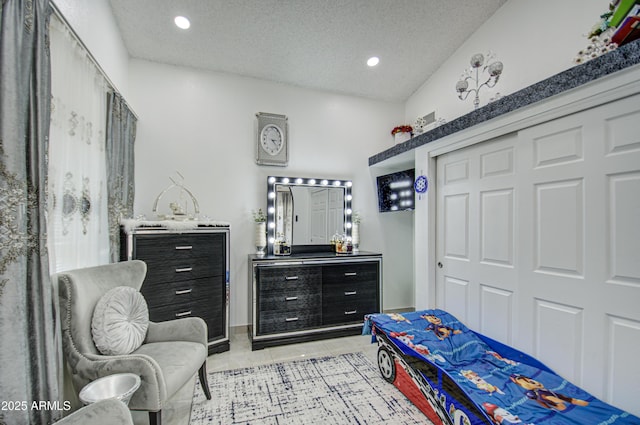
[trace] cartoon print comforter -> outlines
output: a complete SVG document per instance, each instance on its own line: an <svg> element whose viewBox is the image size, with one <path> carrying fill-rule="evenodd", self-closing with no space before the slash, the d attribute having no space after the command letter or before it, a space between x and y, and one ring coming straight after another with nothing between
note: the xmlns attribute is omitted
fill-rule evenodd
<svg viewBox="0 0 640 425"><path fill-rule="evenodd" d="M554 373L542 364L518 351L502 345L498 348L492 348L482 336L470 330L449 313L441 310L426 310L403 314L378 314L368 316L364 327L372 326L373 333L382 332L403 352L430 362L443 370L494 424L573 424L577 425L592 424L640 424L639 418L605 403Z"/></svg>

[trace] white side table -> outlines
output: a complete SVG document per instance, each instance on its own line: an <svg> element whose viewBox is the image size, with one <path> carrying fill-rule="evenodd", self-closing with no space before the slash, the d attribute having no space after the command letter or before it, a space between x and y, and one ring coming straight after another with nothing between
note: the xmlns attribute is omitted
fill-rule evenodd
<svg viewBox="0 0 640 425"><path fill-rule="evenodd" d="M141 381L138 375L131 373L119 373L100 378L85 385L80 392L79 397L82 402L86 405L105 399L115 398L121 401L127 405L135 391L140 387Z"/></svg>

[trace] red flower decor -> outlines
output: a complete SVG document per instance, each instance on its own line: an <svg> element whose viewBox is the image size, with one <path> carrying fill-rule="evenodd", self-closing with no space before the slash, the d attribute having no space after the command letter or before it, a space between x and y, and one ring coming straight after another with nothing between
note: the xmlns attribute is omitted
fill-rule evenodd
<svg viewBox="0 0 640 425"><path fill-rule="evenodd" d="M403 126L398 126L394 128L391 132L391 135L394 135L398 133L411 133L413 129L412 128L410 125L401 125Z"/></svg>

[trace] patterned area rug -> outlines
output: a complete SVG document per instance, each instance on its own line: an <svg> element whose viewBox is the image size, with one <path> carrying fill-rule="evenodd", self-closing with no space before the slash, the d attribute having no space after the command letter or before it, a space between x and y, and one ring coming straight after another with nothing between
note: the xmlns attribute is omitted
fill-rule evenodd
<svg viewBox="0 0 640 425"><path fill-rule="evenodd" d="M208 378L213 400L207 401L197 381L195 389L190 423L194 425L217 424L267 424L271 425L316 424L429 424L429 420L392 385L383 380L375 365L362 353L352 353L338 356L304 360L219 372L211 372Z"/></svg>

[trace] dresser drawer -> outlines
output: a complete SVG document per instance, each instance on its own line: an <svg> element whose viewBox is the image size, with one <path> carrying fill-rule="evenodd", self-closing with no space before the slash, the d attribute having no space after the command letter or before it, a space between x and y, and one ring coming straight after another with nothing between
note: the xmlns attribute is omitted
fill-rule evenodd
<svg viewBox="0 0 640 425"><path fill-rule="evenodd" d="M261 313L258 319L258 334L264 334L286 332L311 328L316 327L321 325L321 317L320 313L298 312L291 312L287 313L279 312L261 312Z"/></svg>
<svg viewBox="0 0 640 425"><path fill-rule="evenodd" d="M150 259L157 259L178 258L183 259L209 257L216 253L224 252L225 248L224 235L220 234L155 234L151 235L138 235L135 239L135 257L139 259L143 257Z"/></svg>
<svg viewBox="0 0 640 425"><path fill-rule="evenodd" d="M196 279L213 276L224 276L226 273L218 260L210 258L204 258L182 259L151 260L139 258L147 263L147 274L143 285L151 286L162 285L166 282L180 281Z"/></svg>
<svg viewBox="0 0 640 425"><path fill-rule="evenodd" d="M304 291L299 292L291 291L271 291L264 293L260 292L258 299L258 308L260 312L281 311L297 311L320 312L322 298L320 290L314 291Z"/></svg>
<svg viewBox="0 0 640 425"><path fill-rule="evenodd" d="M158 322L173 320L188 317L200 317L206 322L208 329L208 339L211 340L224 336L225 322L226 312L221 302L213 297L193 302L178 302L149 309L149 316L151 321Z"/></svg>
<svg viewBox="0 0 640 425"><path fill-rule="evenodd" d="M369 282L346 282L339 284L323 284L323 298L324 302L330 304L338 302L351 302L355 300L367 299L375 301L378 293L377 282L373 281Z"/></svg>
<svg viewBox="0 0 640 425"><path fill-rule="evenodd" d="M150 308L175 303L194 302L200 300L208 299L214 302L221 302L224 294L225 286L225 282L223 277L214 277L191 280L161 283L153 285L143 285L141 291L145 298Z"/></svg>
<svg viewBox="0 0 640 425"><path fill-rule="evenodd" d="M340 284L360 282L378 282L378 263L369 263L353 263L337 265L324 266L322 272L323 280L323 284Z"/></svg>
<svg viewBox="0 0 640 425"><path fill-rule="evenodd" d="M303 288L321 284L322 272L321 267L315 266L270 266L268 267L259 267L257 270L257 279L259 283L259 291L264 291L277 290L287 288Z"/></svg>
<svg viewBox="0 0 640 425"><path fill-rule="evenodd" d="M371 299L365 299L355 300L351 302L327 303L323 304L323 313L322 322L326 325L345 324L349 323L362 322L365 315L379 312L375 298Z"/></svg>

